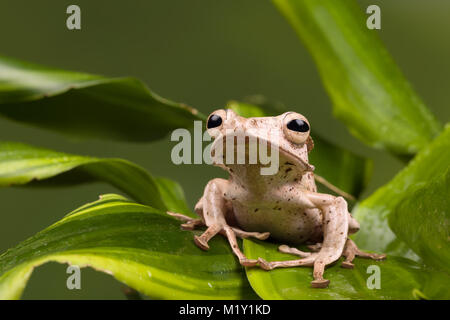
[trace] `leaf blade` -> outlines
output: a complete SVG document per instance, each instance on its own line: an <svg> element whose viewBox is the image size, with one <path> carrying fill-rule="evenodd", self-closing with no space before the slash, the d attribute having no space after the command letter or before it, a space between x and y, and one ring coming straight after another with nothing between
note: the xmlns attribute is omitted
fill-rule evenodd
<svg viewBox="0 0 450 320"><path fill-rule="evenodd" d="M376 31L367 29L365 19L356 1L317 0L273 0L275 5L291 24L308 49L315 61L325 87L333 103L334 114L346 124L352 134L371 146L387 150L403 158L414 154L427 145L441 130L441 126L413 90L400 71L377 36Z"/></svg>
<svg viewBox="0 0 450 320"><path fill-rule="evenodd" d="M409 198L411 190L418 186L423 186L439 177L448 170L448 165L450 162L450 125L447 125L442 133L430 144L425 148L401 171L387 184L377 190L377 191L354 208L353 213L354 217L364 226L354 237L355 241L363 248L376 251L402 255L408 254L408 248L401 242L399 242L389 225L388 218L396 209L399 204Z"/></svg>
<svg viewBox="0 0 450 320"><path fill-rule="evenodd" d="M242 267L237 263L224 239L213 239L210 253L204 253L193 244L191 232L180 232L178 222L164 213L150 207L134 203L115 195L108 195L101 199L75 211L53 225L4 253L0 257L0 297L4 299L18 298L34 268L43 263L53 261L92 266L97 269L111 274L119 280L154 298L177 299L203 299L220 298L225 299L256 298L246 282Z"/></svg>
<svg viewBox="0 0 450 320"><path fill-rule="evenodd" d="M161 138L176 128L192 126L194 120L201 120L205 117L195 109L183 104L170 101L159 96L151 91L139 80L132 78L109 78L77 72L48 68L0 56L0 114L10 119L82 138L95 138L142 142L150 141Z"/></svg>
<svg viewBox="0 0 450 320"><path fill-rule="evenodd" d="M424 261L426 264L450 273L450 205L449 194L450 196L450 169L440 177L424 184L413 185L408 191L410 196L398 204L388 217L390 226L395 234L417 253Z"/></svg>
<svg viewBox="0 0 450 320"><path fill-rule="evenodd" d="M166 204L162 200L157 181L144 169L128 161L121 159L106 159L84 156L78 156L17 143L0 142L0 187L15 185L36 184L76 184L100 180L111 184L132 197L139 202L161 209L165 209L171 205L170 199L166 198Z"/></svg>
<svg viewBox="0 0 450 320"><path fill-rule="evenodd" d="M303 299L312 300L327 299L337 300L358 299L368 300L415 299L426 297L432 299L447 299L449 295L446 289L450 282L450 278L447 274L429 269L411 260L399 257L390 256L384 261L376 262L356 257L354 270L341 268L339 262L328 267L325 272L325 278L330 280L329 288L321 289L311 288L310 283L312 279L312 268L308 267L284 268L266 271L255 268L247 268L246 270L249 281L256 293L263 299L290 299L294 300ZM293 256L278 252L277 245L271 243L244 239L245 254L254 259L260 257L269 261L290 260ZM371 289L366 285L370 280L371 273L367 267L374 265L380 268L380 289ZM433 287L429 285L432 281L436 281Z"/></svg>

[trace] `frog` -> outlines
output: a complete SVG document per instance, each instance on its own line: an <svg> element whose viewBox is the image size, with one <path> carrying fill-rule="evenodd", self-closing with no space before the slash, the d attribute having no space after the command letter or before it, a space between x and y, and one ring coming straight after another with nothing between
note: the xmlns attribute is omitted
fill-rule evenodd
<svg viewBox="0 0 450 320"><path fill-rule="evenodd" d="M223 155L217 155L211 163L228 171L228 179L216 178L208 182L200 199L194 209L199 218L194 218L168 210L168 214L182 221L181 228L185 230L192 230L202 226L207 228L201 235L194 235L194 243L202 250L209 250L209 240L219 234L226 237L233 252L243 267L258 267L268 271L278 268L295 267L313 267L312 288L325 288L329 286L330 281L324 277L325 268L343 257L342 267L352 269L355 257L383 260L387 255L361 251L349 236L357 232L360 228L358 221L350 214L345 196L317 192L315 167L309 163L308 155L314 148L310 124L307 118L299 113L290 111L274 117L242 117L230 109L219 109L210 114L207 120L206 129L214 140L211 149L214 156L214 145L221 141L221 147L226 139L232 137L233 144L238 144L232 135L238 131L245 133L246 152L249 152L249 141L262 141L276 150L279 156L277 170L275 174L262 174L261 168L266 165L261 163L239 162L226 162ZM263 241L269 239L283 244L279 245L278 251L294 255L295 259L280 261L267 261L262 258L248 259L241 250L237 238L254 238ZM304 244L310 251L302 251L297 248ZM339 192L338 187L332 190Z"/></svg>

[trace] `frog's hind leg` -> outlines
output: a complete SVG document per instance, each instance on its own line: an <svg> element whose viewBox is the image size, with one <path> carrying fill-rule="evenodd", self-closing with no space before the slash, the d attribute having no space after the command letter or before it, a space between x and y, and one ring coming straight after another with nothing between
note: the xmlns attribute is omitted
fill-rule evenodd
<svg viewBox="0 0 450 320"><path fill-rule="evenodd" d="M250 259L249 259L243 254L238 245L235 232L232 227L226 226L224 228L225 235L227 238L232 249L234 254L238 257L240 264L244 266L251 267L255 266L258 264L258 260Z"/></svg>
<svg viewBox="0 0 450 320"><path fill-rule="evenodd" d="M347 204L342 197L334 197L330 195L308 192L308 198L311 202L311 205L314 205L322 211L323 217L323 234L324 238L319 251L311 253L310 255L302 259L297 260L268 262L261 259L259 261L260 266L267 270L279 267L313 266L313 275L314 279L311 283L312 288L324 288L328 286L329 280L323 278L324 271L326 266L334 262L340 258L344 249L346 243L349 225ZM296 252L291 247L285 251Z"/></svg>
<svg viewBox="0 0 450 320"><path fill-rule="evenodd" d="M342 267L346 268L351 269L355 266L352 262L356 256L362 257L363 258L367 258L375 260L382 260L386 258L386 254L382 254L368 253L361 251L351 239L347 239L347 240L343 253L344 258L345 256L345 261L343 261L342 266Z"/></svg>

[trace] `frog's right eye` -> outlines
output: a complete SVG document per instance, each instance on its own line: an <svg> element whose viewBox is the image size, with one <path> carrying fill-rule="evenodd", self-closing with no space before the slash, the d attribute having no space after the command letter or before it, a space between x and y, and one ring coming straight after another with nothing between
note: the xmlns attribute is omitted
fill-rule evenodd
<svg viewBox="0 0 450 320"><path fill-rule="evenodd" d="M217 128L217 127L221 126L223 122L222 117L216 114L211 114L209 118L208 117L207 125L207 129Z"/></svg>
<svg viewBox="0 0 450 320"><path fill-rule="evenodd" d="M283 122L283 131L286 138L293 143L298 144L302 144L306 142L309 136L310 128L309 124L307 120L303 115L294 112L290 112L285 115Z"/></svg>

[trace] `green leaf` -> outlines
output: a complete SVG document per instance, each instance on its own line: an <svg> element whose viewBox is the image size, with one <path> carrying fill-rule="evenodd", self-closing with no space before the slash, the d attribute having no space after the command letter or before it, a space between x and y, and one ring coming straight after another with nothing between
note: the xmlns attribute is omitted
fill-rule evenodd
<svg viewBox="0 0 450 320"><path fill-rule="evenodd" d="M365 188L369 182L372 175L373 163L371 159L360 156L348 150L333 144L318 135L313 136L315 146L309 155L309 160L315 167L315 173L324 178L329 182L357 198ZM322 188L319 186L319 191L330 193Z"/></svg>
<svg viewBox="0 0 450 320"><path fill-rule="evenodd" d="M400 242L392 231L388 224L388 218L397 210L404 210L405 208L396 209L398 205L406 201L405 206L409 206L409 201L414 201L412 198L417 188L425 187L432 181L439 178L444 173L448 171L450 160L450 125L447 125L443 133L424 149L400 172L387 184L379 189L373 194L358 205L353 211L353 215L364 227L355 235L355 239L359 245L363 248L380 252L391 253L400 255L405 254L406 250L404 243ZM415 209L408 213L408 219L412 220L411 215L424 214L429 213L431 215L434 210L439 210L441 203L436 195L436 203L430 202L426 212L420 213ZM410 232L408 236L412 244L415 231L408 227ZM423 220L416 220L415 223L423 223ZM400 225L396 225L397 229L404 227ZM444 196L449 194L443 193ZM438 192L437 195L442 193Z"/></svg>
<svg viewBox="0 0 450 320"><path fill-rule="evenodd" d="M72 155L34 147L19 143L0 142L0 187L26 184L32 182L42 184L75 184L98 180L109 183L130 196L138 202L160 209L179 209L183 212L188 213L180 204L182 200L181 190L176 190L176 195L172 195L169 188L180 188L172 182L160 179L156 180L144 169L128 161L120 159L105 159L83 156Z"/></svg>
<svg viewBox="0 0 450 320"><path fill-rule="evenodd" d="M325 87L333 103L334 114L343 121L354 135L371 146L388 150L396 155L409 157L425 147L441 131L441 126L416 94L404 77L377 36L377 30L369 30L366 26L366 17L355 0L273 0L274 3L291 24L313 57Z"/></svg>
<svg viewBox="0 0 450 320"><path fill-rule="evenodd" d="M424 261L427 264L443 270L450 274L450 196L450 168L447 172L438 178L425 184L417 184L408 189L409 195L404 201L400 202L396 208L389 214L389 224L399 239L401 239L419 255Z"/></svg>
<svg viewBox="0 0 450 320"><path fill-rule="evenodd" d="M99 138L141 142L159 139L176 128L192 126L194 120L200 120L204 118L198 111L190 107L164 99L152 92L139 80L132 78L111 78L39 66L0 56L0 114L8 118L33 125L84 138Z"/></svg>
<svg viewBox="0 0 450 320"><path fill-rule="evenodd" d="M251 117L255 117L276 116L285 112L286 112L285 108L280 104L269 102L262 96L258 96L254 97L249 97L244 100L251 100L249 101L238 101L232 100L227 103L227 108L231 109L237 113L237 114L247 118Z"/></svg>
<svg viewBox="0 0 450 320"><path fill-rule="evenodd" d="M340 267L340 262L334 264L326 269L324 277L330 280L330 286L324 289L310 288L312 278L312 267L304 267L277 269L270 271L266 271L256 268L247 268L247 276L255 292L263 299L309 299L313 300L330 299L416 299L420 298L437 299L450 299L448 288L450 281L450 277L445 273L434 271L408 259L390 256L384 261L376 262L367 259L355 258L355 269L345 269ZM294 256L281 253L277 250L277 245L268 242L244 240L244 247L246 255L250 258L263 257L269 261L286 260L292 260ZM378 266L380 273L380 289L369 289L367 283L372 284L370 277L374 274L368 267L372 265Z"/></svg>
<svg viewBox="0 0 450 320"><path fill-rule="evenodd" d="M186 214L192 217L198 218L198 216L192 212L192 211L188 206L186 201L184 192L181 186L176 182L167 178L159 177L154 178L154 179L159 190L160 195L164 203L167 210L169 211Z"/></svg>
<svg viewBox="0 0 450 320"><path fill-rule="evenodd" d="M315 173L340 189L356 197L361 193L369 181L372 173L372 161L331 143L312 131L312 137L314 141L314 148L309 155L310 163L315 166ZM259 105L232 101L228 103L227 107L233 110L238 114L245 117L253 117L274 116L287 111L282 109L273 107L269 104ZM319 191L330 192L330 190L326 189L322 186L318 185Z"/></svg>
<svg viewBox="0 0 450 320"><path fill-rule="evenodd" d="M207 252L198 249L192 241L193 234L189 231L180 231L179 222L162 212L150 207L131 202L120 196L114 195L105 195L100 200L79 208L56 223L1 255L0 260L0 299L19 299L34 268L47 262L54 261L84 267L88 266L112 275L118 280L153 298L172 299L251 299L256 297L247 282L242 268L236 261L226 241L220 236L211 240L211 249Z"/></svg>

